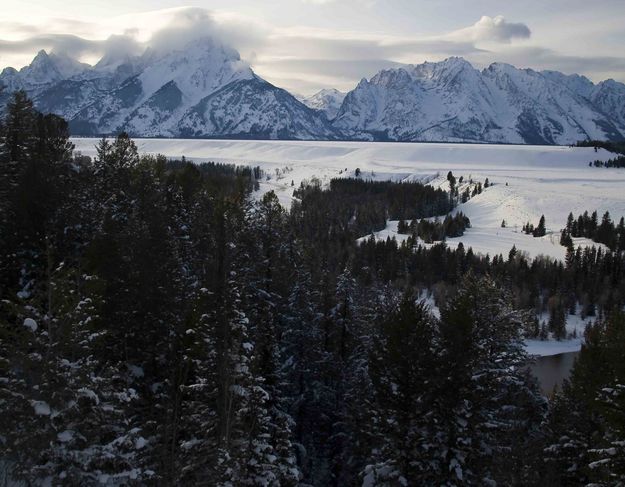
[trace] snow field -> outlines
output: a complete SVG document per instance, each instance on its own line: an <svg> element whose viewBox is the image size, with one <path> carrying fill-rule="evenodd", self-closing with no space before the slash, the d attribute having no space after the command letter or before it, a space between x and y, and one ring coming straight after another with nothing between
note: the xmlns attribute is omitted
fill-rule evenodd
<svg viewBox="0 0 625 487"><path fill-rule="evenodd" d="M625 214L625 170L589 167L587 163L595 159L608 160L614 155L604 150L555 146L497 145L343 142L203 140L168 139L136 139L140 152L159 153L171 158L184 156L196 162L211 161L260 166L267 175L261 183L261 194L273 189L283 204L289 207L294 189L303 181L317 178L324 184L334 177L353 177L358 167L365 179L427 182L435 186L447 185L445 177L450 169L456 178L483 182L487 177L493 185L457 208L470 218L472 226L462 237L447 240L450 247L461 243L477 252L506 255L513 245L533 257L541 254L560 259L564 258L565 249L559 245L559 233L570 211L576 217L585 211L597 210L600 216L608 210L615 221ZM521 233L521 227L528 221L535 225L544 213L548 234L540 239ZM84 154L94 156L97 139L75 138L76 149ZM388 228L377 235L383 238L396 233L396 222L389 222ZM575 243L582 245L588 242L581 239ZM506 228L501 227L502 220L506 221Z"/></svg>

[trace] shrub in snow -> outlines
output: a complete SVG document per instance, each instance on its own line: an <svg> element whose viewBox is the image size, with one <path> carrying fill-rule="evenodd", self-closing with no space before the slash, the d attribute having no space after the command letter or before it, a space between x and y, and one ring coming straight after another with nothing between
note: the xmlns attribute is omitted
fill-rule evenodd
<svg viewBox="0 0 625 487"><path fill-rule="evenodd" d="M34 332L37 330L38 326L36 322L36 321L31 318L26 318L23 323L23 327L24 326L28 328L32 331Z"/></svg>

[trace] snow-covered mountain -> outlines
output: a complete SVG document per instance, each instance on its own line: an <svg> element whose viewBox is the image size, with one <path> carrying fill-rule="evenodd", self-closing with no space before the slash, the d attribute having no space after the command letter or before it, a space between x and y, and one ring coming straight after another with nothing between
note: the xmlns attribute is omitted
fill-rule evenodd
<svg viewBox="0 0 625 487"><path fill-rule="evenodd" d="M74 77L85 71L90 67L86 64L80 63L65 55L59 55L54 53L48 54L44 50L40 50L33 60L30 65L24 67L18 71L10 67L5 68L0 74L0 84L5 85L5 91L12 91L24 89L32 93L36 93L42 89L60 81Z"/></svg>
<svg viewBox="0 0 625 487"><path fill-rule="evenodd" d="M369 80L364 79L346 97L333 123L338 128L345 131L354 131L357 137L374 140L499 142L506 143L566 144L585 139L622 139L625 135L625 125L623 121L625 85L611 80L595 85L587 79L578 75L568 76L553 71L540 73L530 69L519 69L507 64L495 63L480 72L463 58L450 58L441 62L407 66L381 71Z"/></svg>
<svg viewBox="0 0 625 487"><path fill-rule="evenodd" d="M336 139L337 132L323 116L307 107L285 90L276 87L255 75L250 79L243 79L228 84L221 89L204 98L184 114L178 123L176 132L185 137L200 137L206 134L216 137L226 137L268 139Z"/></svg>
<svg viewBox="0 0 625 487"><path fill-rule="evenodd" d="M40 110L56 113L68 119L72 133L78 135L100 135L125 131L135 136L154 136L235 137L325 139L336 139L336 131L327 121L324 115L307 107L286 92L257 77L235 50L210 37L190 41L182 49L166 52L146 51L142 56L132 57L104 58L93 67L68 63L65 58L41 51L30 65L19 71L6 68L0 76L0 84L6 86L4 97L17 88L27 90Z"/></svg>
<svg viewBox="0 0 625 487"><path fill-rule="evenodd" d="M304 97L300 99L304 104L310 108L323 112L330 121L335 118L341 106L346 95L346 93L340 91L332 88L327 89L323 89L309 97Z"/></svg>
<svg viewBox="0 0 625 487"><path fill-rule="evenodd" d="M208 36L191 42L183 48L160 52L150 49L140 56L105 56L93 67L75 61L66 56L40 51L30 65L18 70L6 67L0 75L0 84L6 88L0 95L0 105L15 89L26 89L40 110L59 114L69 120L72 133L78 135L112 134L124 130L135 136L271 138L276 139L338 139L568 144L584 139L625 139L625 84L610 80L595 84L583 76L516 68L507 64L495 63L480 71L462 58L450 58L440 62L409 65L381 71L369 80L364 79L348 94L329 89L299 100L257 76L235 50Z"/></svg>

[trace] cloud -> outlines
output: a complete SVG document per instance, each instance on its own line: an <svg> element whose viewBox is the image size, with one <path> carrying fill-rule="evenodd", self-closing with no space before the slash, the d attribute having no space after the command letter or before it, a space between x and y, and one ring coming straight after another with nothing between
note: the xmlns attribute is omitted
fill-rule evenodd
<svg viewBox="0 0 625 487"><path fill-rule="evenodd" d="M383 59L351 60L337 60L307 59L261 59L254 67L258 72L262 72L264 77L269 81L279 86L286 86L297 92L306 94L315 92L321 87L331 86L346 91L352 89L356 81L364 77L371 77L379 71L400 66L400 63Z"/></svg>
<svg viewBox="0 0 625 487"><path fill-rule="evenodd" d="M187 8L179 11L173 16L168 25L154 33L148 43L150 47L158 51L173 50L178 50L185 46L190 41L201 37L210 36L220 36L219 29L210 12L204 9L198 8Z"/></svg>
<svg viewBox="0 0 625 487"><path fill-rule="evenodd" d="M143 45L137 41L133 31L127 31L121 35L112 35L102 42L98 43L99 48L96 53L102 57L106 57L114 59L118 59L127 56L136 56L141 54L146 49Z"/></svg>
<svg viewBox="0 0 625 487"><path fill-rule="evenodd" d="M570 74L576 73L585 75L593 78L597 81L611 77L623 79L623 74L625 70L625 58L613 56L596 56L590 57L562 54L552 49L536 46L511 46L498 52L497 57L498 61L509 63L521 68L531 68L537 70L555 70ZM493 62L488 56L478 55L472 60L484 66Z"/></svg>
<svg viewBox="0 0 625 487"><path fill-rule="evenodd" d="M459 39L476 43L483 42L509 43L516 39L526 39L530 38L531 34L529 27L522 23L515 23L509 22L502 16L491 17L487 16L482 16L476 23L469 27L461 29L451 33L447 37L450 39Z"/></svg>
<svg viewBox="0 0 625 487"><path fill-rule="evenodd" d="M22 40L12 41L0 40L0 51L3 53L32 53L42 49L65 53L73 57L79 57L85 53L98 50L99 42L86 39L79 36L67 34L39 34Z"/></svg>
<svg viewBox="0 0 625 487"><path fill-rule="evenodd" d="M358 36L349 36L341 37L328 33L304 32L296 35L290 32L281 32L271 37L267 46L273 56L282 56L291 58L296 53L305 53L306 58L329 60L341 59L347 62L357 60L366 60L384 58L391 61L418 53L428 53L438 55L466 55L482 51L472 43L442 39L410 39L381 36L377 37Z"/></svg>
<svg viewBox="0 0 625 487"><path fill-rule="evenodd" d="M59 54L64 54L75 59L80 59L86 56L99 58L107 56L136 55L141 54L144 48L131 36L125 35L113 35L103 40L90 40L79 36L66 34L50 34L46 35L36 35L23 40L13 41L0 40L0 51L4 54L31 54L42 49Z"/></svg>
<svg viewBox="0 0 625 487"><path fill-rule="evenodd" d="M55 32L90 31L95 35L107 29L100 26L96 29L94 24L70 19L51 19L50 24L45 26L5 22L1 24L4 32L11 32L16 39L0 39L0 56L16 58L24 54L22 64L27 64L39 49L65 54L77 59L88 57L90 61L96 61L103 57L116 57L140 55L148 47L165 52L180 49L190 41L202 37L214 37L228 46L241 46L247 49L261 46L266 35L260 24L250 22L245 19L230 15L215 16L207 9L187 7L127 16L123 16L110 22L118 32L111 34L112 27L108 29L108 34L97 39L86 35L68 34ZM154 26L151 31L146 26ZM141 24L142 28L134 27Z"/></svg>
<svg viewBox="0 0 625 487"><path fill-rule="evenodd" d="M599 73L622 79L625 71L625 60L619 57L587 57L566 55L546 47L536 46L530 29L525 23L513 22L501 16L483 16L467 27L434 35L398 35L387 33L314 28L306 26L279 27L236 13L192 7L181 7L120 16L96 22L75 21L71 19L50 19L46 25L30 25L26 23L1 23L0 30L8 40L0 40L0 64L7 59L21 59L26 64L38 50L43 48L93 62L104 56L118 57L139 54L149 47L159 50L179 49L194 38L211 36L238 50L245 61L249 62L259 75L280 86L309 93L323 87L331 86L344 90L350 89L363 77L370 77L379 70L399 65L441 60L450 56L462 56L480 67L499 61L542 69L551 69L595 75ZM300 0L309 3L356 3L366 6L371 0Z"/></svg>

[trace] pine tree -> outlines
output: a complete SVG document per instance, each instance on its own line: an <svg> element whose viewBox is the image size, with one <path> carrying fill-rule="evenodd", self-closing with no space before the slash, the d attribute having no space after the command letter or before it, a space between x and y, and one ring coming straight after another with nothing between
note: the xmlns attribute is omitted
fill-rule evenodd
<svg viewBox="0 0 625 487"><path fill-rule="evenodd" d="M549 326L549 330L558 341L566 338L566 312L561 296L555 296L550 299L549 308L550 316L548 326Z"/></svg>
<svg viewBox="0 0 625 487"><path fill-rule="evenodd" d="M574 233L575 220L574 219L572 212L568 215L567 219L566 230L568 234L570 234Z"/></svg>
<svg viewBox="0 0 625 487"><path fill-rule="evenodd" d="M33 155L35 131L36 112L31 101L24 90L20 90L15 92L9 102L7 103L5 121L3 125L3 149L2 151L3 159L10 161L24 162L29 160Z"/></svg>
<svg viewBox="0 0 625 487"><path fill-rule="evenodd" d="M31 217L36 216L32 210L39 200L33 197L42 186L31 187L28 183L36 169L48 161L33 161L35 138L35 123L37 115L32 103L24 91L16 91L7 104L4 119L0 126L0 229L0 251L2 255L0 262L0 292L8 288L9 283L17 284L19 273L30 272L33 251L39 250L41 235L33 235ZM26 275L21 283L28 282L32 276ZM30 243L34 236L35 241Z"/></svg>
<svg viewBox="0 0 625 487"><path fill-rule="evenodd" d="M371 378L373 411L370 419L372 423L368 426L376 436L368 466L364 470L364 483L370 485L424 485L432 483L438 478L437 473L446 470L447 465L443 464L444 447L438 443L436 421L432 416L432 409L435 402L436 380L432 376L437 368L437 359L435 349L435 328L434 321L424 304L415 302L414 296L407 294L398 305L382 322L374 341L369 360L369 369Z"/></svg>
<svg viewBox="0 0 625 487"><path fill-rule="evenodd" d="M545 450L546 470L545 477L549 482L570 485L616 485L623 480L625 472L622 460L622 438L625 413L623 406L622 390L624 367L625 319L620 311L610 316L606 322L598 322L586 329L584 343L571 373L570 382L564 384L562 391L553 399L546 428L547 437Z"/></svg>
<svg viewBox="0 0 625 487"><path fill-rule="evenodd" d="M539 221L539 222L538 226L534 229L532 233L534 237L542 237L546 235L545 220L545 219L544 215L542 215Z"/></svg>
<svg viewBox="0 0 625 487"><path fill-rule="evenodd" d="M527 447L536 441L544 404L538 392L536 384L522 368L527 359L522 347L522 333L527 327L525 317L511 308L509 296L489 278L478 279L469 275L463 282L460 292L441 312L441 340L444 351L442 357L445 388L441 398L441 410L448 446L446 474L437 482L473 482L478 479L483 482L526 482L534 474L526 466L526 455L532 450ZM497 454L506 450L506 455Z"/></svg>

